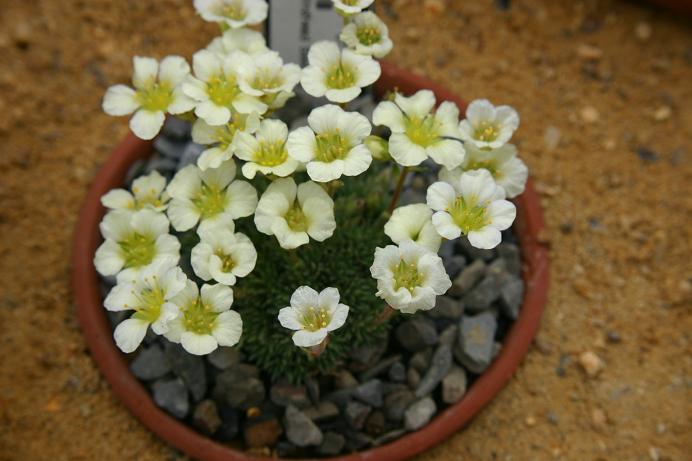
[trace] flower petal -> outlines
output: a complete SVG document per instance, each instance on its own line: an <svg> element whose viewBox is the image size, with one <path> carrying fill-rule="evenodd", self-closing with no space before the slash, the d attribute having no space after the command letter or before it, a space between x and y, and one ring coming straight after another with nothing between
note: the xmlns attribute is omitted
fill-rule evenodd
<svg viewBox="0 0 692 461"><path fill-rule="evenodd" d="M127 115L132 113L139 108L139 104L136 98L136 92L131 88L124 85L121 84L109 87L104 96L102 104L102 108L107 115L118 116Z"/></svg>
<svg viewBox="0 0 692 461"><path fill-rule="evenodd" d="M164 112L160 111L153 112L145 109L139 109L130 120L129 125L134 134L141 139L148 140L153 139L159 132L165 120L165 116Z"/></svg>
<svg viewBox="0 0 692 461"><path fill-rule="evenodd" d="M150 322L133 318L129 318L118 324L114 332L114 338L117 345L123 352L130 353L136 350L143 340Z"/></svg>

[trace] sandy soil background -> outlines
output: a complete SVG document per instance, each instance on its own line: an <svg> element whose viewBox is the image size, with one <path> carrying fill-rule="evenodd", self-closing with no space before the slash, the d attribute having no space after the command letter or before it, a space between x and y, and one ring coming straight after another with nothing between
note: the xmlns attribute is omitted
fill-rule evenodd
<svg viewBox="0 0 692 461"><path fill-rule="evenodd" d="M536 343L508 386L468 428L419 458L423 460L692 460L692 356L690 349L692 290L691 239L692 193L692 26L678 17L624 1L513 1L506 12L488 1L378 0L397 45L390 59L441 82L468 99L483 97L517 107L523 120L516 139L542 194L551 245L551 286L548 305ZM194 17L190 0L77 0L0 0L0 285L0 460L171 460L183 458L137 422L113 396L96 369L76 324L69 284L70 241L78 209L96 169L126 132L126 121L101 114L100 101L106 86L129 79L131 55L181 54L188 57L212 37L215 28ZM601 370L589 377L579 361L589 357Z"/></svg>

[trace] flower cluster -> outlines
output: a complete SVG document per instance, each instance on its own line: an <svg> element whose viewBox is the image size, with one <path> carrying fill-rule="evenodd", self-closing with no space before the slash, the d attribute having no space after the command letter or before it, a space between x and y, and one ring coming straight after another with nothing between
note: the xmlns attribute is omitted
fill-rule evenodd
<svg viewBox="0 0 692 461"><path fill-rule="evenodd" d="M135 351L149 329L181 345L191 354L207 354L218 347L238 344L244 327L239 313L233 310L234 291L254 270L260 255L250 237L270 239L295 256L300 247L329 239L337 232L336 204L340 187L362 175L377 161L388 175L399 172L383 232L394 244L375 249L370 275L377 281L377 293L390 308L409 314L434 308L437 300L452 284L437 253L443 240L464 236L477 248L493 248L516 217L514 205L505 199L522 193L528 174L509 139L518 126L517 112L507 106L495 107L485 100L471 102L461 123L458 105L445 100L438 104L433 92L425 89L409 96L395 93L375 107L372 124L363 114L348 110L348 105L381 76L379 60L393 49L387 26L368 8L374 0L333 0L334 8L345 19L339 42L321 41L310 46L306 68L286 62L268 47L263 36L250 28L266 19L268 7L264 0L194 0L194 6L202 19L219 24L222 34L192 56L191 67L182 57L134 58L133 88L117 84L106 91L102 107L109 115L132 115L130 129L143 140L155 138L169 113L192 121L192 140L205 148L195 163L181 168L169 182L155 171L134 181L130 190L114 189L101 198L108 211L100 225L104 241L95 254L94 265L103 276L114 276L117 283L105 300L107 310L134 312L114 330L115 342L125 352ZM329 334L346 323L350 307L340 302L339 289L329 286L318 292L309 286L299 286L290 298L290 306L279 309L277 323L293 332L293 343L316 356L329 344ZM427 202L394 208L407 174L413 168L439 170L439 180L427 189ZM292 130L274 114L292 98L298 83L307 94L327 101L307 114L307 125ZM378 134L389 132L387 139L371 134L375 126Z"/></svg>

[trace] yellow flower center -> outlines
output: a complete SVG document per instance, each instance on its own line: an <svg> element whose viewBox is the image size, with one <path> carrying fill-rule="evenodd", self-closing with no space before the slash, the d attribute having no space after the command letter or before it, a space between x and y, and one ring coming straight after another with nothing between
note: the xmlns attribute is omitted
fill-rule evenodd
<svg viewBox="0 0 692 461"><path fill-rule="evenodd" d="M136 197L130 208L137 210L144 208L148 205L156 208L161 206L162 204L158 191L152 187L143 194L141 189L137 187L133 187L132 190Z"/></svg>
<svg viewBox="0 0 692 461"><path fill-rule="evenodd" d="M458 196L451 208L447 209L454 221L464 234L467 234L471 231L479 230L486 226L489 222L487 215L485 206L481 204L476 203L476 200L471 200L467 202L462 196Z"/></svg>
<svg viewBox="0 0 692 461"><path fill-rule="evenodd" d="M381 35L379 29L375 27L371 26L357 28L356 35L360 43L366 46L370 46L374 44L379 43L381 39Z"/></svg>
<svg viewBox="0 0 692 461"><path fill-rule="evenodd" d="M274 167L282 164L286 161L288 154L283 141L276 141L272 142L264 141L259 142L259 148L254 152L253 161L261 166Z"/></svg>
<svg viewBox="0 0 692 461"><path fill-rule="evenodd" d="M496 124L486 121L482 121L475 129L474 134L474 138L478 140L486 142L491 142L498 138L500 132L499 128Z"/></svg>
<svg viewBox="0 0 692 461"><path fill-rule="evenodd" d="M351 6L357 6L360 0L342 0L342 2L344 5Z"/></svg>
<svg viewBox="0 0 692 461"><path fill-rule="evenodd" d="M161 308L165 301L163 290L156 284L152 287L147 287L143 289L138 293L133 292L133 294L137 299L137 305L131 306L125 305L126 308L136 310L135 314L133 314L133 318L146 321L152 323L158 319L161 311ZM155 283L156 281L156 276L153 276Z"/></svg>
<svg viewBox="0 0 692 461"><path fill-rule="evenodd" d="M269 90L276 89L284 83L284 80L281 74L268 69L262 69L256 73L252 82L251 86L256 89L261 90Z"/></svg>
<svg viewBox="0 0 692 461"><path fill-rule="evenodd" d="M236 263L232 256L224 253L218 250L215 254L219 257L222 263L222 271L227 273L231 271L236 265Z"/></svg>
<svg viewBox="0 0 692 461"><path fill-rule="evenodd" d="M417 117L405 117L405 131L408 138L414 143L423 147L427 147L439 141L439 125L433 116L429 115L421 119Z"/></svg>
<svg viewBox="0 0 692 461"><path fill-rule="evenodd" d="M423 278L417 269L417 264L407 263L402 259L401 259L398 265L393 268L394 288L396 290L403 287L412 293L416 287L422 286Z"/></svg>
<svg viewBox="0 0 692 461"><path fill-rule="evenodd" d="M128 237L118 243L125 261L124 268L134 268L148 265L153 259L156 253L155 239L150 236L140 234L135 232Z"/></svg>
<svg viewBox="0 0 692 461"><path fill-rule="evenodd" d="M192 202L201 214L202 219L210 218L222 212L226 208L227 202L226 192L225 189L220 189L214 186L210 186L203 183L199 192L196 197L192 198Z"/></svg>
<svg viewBox="0 0 692 461"><path fill-rule="evenodd" d="M220 75L211 78L207 83L207 93L211 101L220 106L229 107L240 92L235 77L231 75Z"/></svg>
<svg viewBox="0 0 692 461"><path fill-rule="evenodd" d="M136 99L137 101L143 109L154 112L166 110L173 100L173 94L171 86L168 82L152 82L136 92Z"/></svg>
<svg viewBox="0 0 692 461"><path fill-rule="evenodd" d="M237 0L231 2L225 3L219 8L218 14L227 18L234 20L241 20L245 18L247 13L243 6L242 2Z"/></svg>
<svg viewBox="0 0 692 461"><path fill-rule="evenodd" d="M483 161L470 161L464 170L471 170L484 169L488 171L493 177L493 178L498 179L502 176L500 171L497 168L496 162L492 160L487 160Z"/></svg>
<svg viewBox="0 0 692 461"><path fill-rule="evenodd" d="M284 217L290 229L296 232L304 232L308 229L309 225L308 219L303 212L298 202L296 201L287 212Z"/></svg>
<svg viewBox="0 0 692 461"><path fill-rule="evenodd" d="M193 303L183 310L183 323L186 330L192 332L202 335L205 334L211 334L216 324L216 319L218 315L208 304L204 304L200 297L193 302Z"/></svg>
<svg viewBox="0 0 692 461"><path fill-rule="evenodd" d="M336 130L331 132L316 134L316 147L317 145L316 159L322 162L328 163L338 159L343 159L347 155L351 148L347 138L341 135L340 130Z"/></svg>
<svg viewBox="0 0 692 461"><path fill-rule="evenodd" d="M328 70L325 83L328 88L335 89L343 89L355 86L356 80L356 71L349 66L340 62L329 70Z"/></svg>
<svg viewBox="0 0 692 461"><path fill-rule="evenodd" d="M331 316L328 310L322 307L317 308L313 307L309 307L303 311L302 325L305 330L313 332L322 328L326 328L331 320Z"/></svg>

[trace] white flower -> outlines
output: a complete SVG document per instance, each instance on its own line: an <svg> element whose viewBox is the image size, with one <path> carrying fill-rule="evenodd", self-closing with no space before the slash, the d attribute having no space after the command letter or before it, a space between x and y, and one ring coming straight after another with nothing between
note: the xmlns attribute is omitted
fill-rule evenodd
<svg viewBox="0 0 692 461"><path fill-rule="evenodd" d="M133 352L139 345L145 336L147 329L150 325L155 333L160 335L166 333L169 328L169 322L177 316L178 308L169 301L185 288L187 278L181 269L168 261L157 261L140 271L138 275L131 280L119 282L109 293L104 301L105 308L110 311L121 311L134 310L135 312L131 317L119 323L114 332L114 336L117 346L125 353Z"/></svg>
<svg viewBox="0 0 692 461"><path fill-rule="evenodd" d="M321 41L313 44L308 53L308 59L309 65L303 69L301 84L304 90L309 94L315 97L325 97L330 101L338 103L345 103L354 99L361 93L361 89L372 84L380 77L381 71L379 63L368 56L360 55L348 49L340 50L336 42Z"/></svg>
<svg viewBox="0 0 692 461"><path fill-rule="evenodd" d="M389 37L388 28L379 18L375 13L369 11L354 15L351 19L351 22L343 27L340 38L349 48L353 49L356 53L366 55L371 55L377 58L382 58L390 52L393 46L392 40Z"/></svg>
<svg viewBox="0 0 692 461"><path fill-rule="evenodd" d="M460 165L464 159L465 153L462 143L457 139L447 139L447 137L459 137L458 123L459 111L455 104L447 101L442 102L434 114L432 111L435 105L435 97L431 90L421 90L410 97L405 97L397 92L394 101L384 101L378 104L373 114L373 124L388 126L392 133L389 140L389 152L396 162L405 166L417 166L429 157L437 163L451 169Z"/></svg>
<svg viewBox="0 0 692 461"><path fill-rule="evenodd" d="M193 66L195 77L189 76L182 85L182 91L196 102L195 115L203 119L210 125L218 126L228 123L231 118L233 111L245 114L256 112L261 115L267 110L267 106L254 96L243 93L238 85L237 61L244 59L247 55L239 51L235 51L224 57L207 50L200 50L193 55Z"/></svg>
<svg viewBox="0 0 692 461"><path fill-rule="evenodd" d="M107 114L115 116L134 114L130 121L129 126L136 136L142 139L153 139L159 132L165 119L165 113L179 114L192 110L195 103L183 93L180 85L189 74L190 70L189 66L183 58L178 56L168 56L159 63L156 59L136 56L133 60L134 70L132 80L134 89L122 84L109 87L103 99L102 108Z"/></svg>
<svg viewBox="0 0 692 461"><path fill-rule="evenodd" d="M376 295L384 300L394 309L411 314L419 310L429 310L435 306L436 296L444 294L452 285L451 281L444 268L441 258L436 254L410 240L405 240L398 246L390 245L384 248L376 248L374 262L370 269L372 275L377 281L378 291Z"/></svg>
<svg viewBox="0 0 692 461"><path fill-rule="evenodd" d="M173 226L178 231L187 231L196 225L198 221L222 219L226 216L232 219L250 216L254 211L257 204L257 192L248 182L235 180L236 168L235 163L231 160L221 164L218 168L212 168L202 171L194 165L189 165L182 169L176 174L167 187L167 191L171 199L167 212Z"/></svg>
<svg viewBox="0 0 692 461"><path fill-rule="evenodd" d="M424 204L413 204L397 208L393 211L392 215L384 227L385 234L390 237L393 242L399 244L406 240L411 240L433 252L437 253L440 247L441 242L441 238L435 229L432 223L432 211Z"/></svg>
<svg viewBox="0 0 692 461"><path fill-rule="evenodd" d="M508 198L513 198L521 194L524 190L528 175L528 168L517 156L517 148L511 144L506 144L496 149L480 149L469 143L466 148L467 156L461 166L453 170L443 168L439 174L440 179L451 184L458 183L461 174L465 171L484 169L490 173L497 184L503 188Z"/></svg>
<svg viewBox="0 0 692 461"><path fill-rule="evenodd" d="M257 253L254 246L248 237L241 233L234 233L234 224L232 220L226 219L202 223L197 230L201 240L191 251L191 264L196 275L205 281L214 280L225 285L235 285L237 277L245 277L254 269L257 258Z"/></svg>
<svg viewBox="0 0 692 461"><path fill-rule="evenodd" d="M224 32L222 36L214 38L205 49L224 56L234 51L241 51L247 54L252 55L258 54L267 51L266 41L264 37L260 32L249 29L242 28L240 29L230 29Z"/></svg>
<svg viewBox="0 0 692 461"><path fill-rule="evenodd" d="M462 234L467 235L470 243L475 247L485 249L495 248L501 241L501 231L510 227L516 216L516 208L512 203L504 199L504 190L494 182L489 172L484 169L463 172L453 185L446 182L436 182L429 187L427 193L427 205L435 211L432 220L436 229L441 236L450 240L458 237Z"/></svg>
<svg viewBox="0 0 692 461"><path fill-rule="evenodd" d="M146 208L135 212L124 210L116 210L108 212L100 224L100 230L105 239L96 252L94 260L95 267L100 274L105 276L118 274L118 280L130 280L138 274L141 269L153 263L166 262L175 265L179 259L180 243L175 237L169 234L169 222L164 214Z"/></svg>
<svg viewBox="0 0 692 461"><path fill-rule="evenodd" d="M334 203L327 193L318 185L313 182L306 182L297 186L293 178L283 178L275 181L269 186L260 199L255 214L254 220L258 231L268 235L275 235L283 249L293 249L304 244L308 243L310 237L319 242L331 237L336 227L334 216Z"/></svg>
<svg viewBox="0 0 692 461"><path fill-rule="evenodd" d="M519 117L516 111L512 107L505 105L495 107L487 100L484 99L480 100L475 100L470 103L466 111L466 119L461 121L459 125L461 139L466 142L475 144L478 148L497 148L508 142L519 124Z"/></svg>
<svg viewBox="0 0 692 461"><path fill-rule="evenodd" d="M227 124L216 126L211 126L201 119L196 120L192 128L192 138L195 143L212 146L202 152L197 161L197 166L203 171L209 168L217 168L224 162L232 158L235 151L235 135L240 132L254 133L260 127L260 116L255 112L249 114L245 114L233 113L230 120Z"/></svg>
<svg viewBox="0 0 692 461"><path fill-rule="evenodd" d="M272 174L281 177L286 177L295 171L300 163L289 156L285 146L288 135L288 129L285 123L279 120L263 120L260 127L255 136L247 133L239 132L236 139L236 153L237 157L246 161L242 168L243 175L252 180L258 171L265 175Z"/></svg>
<svg viewBox="0 0 692 461"><path fill-rule="evenodd" d="M242 334L242 318L236 311L230 310L233 300L233 290L224 284L210 285L206 284L201 287L201 295L196 283L188 280L185 287L172 301L178 308L178 316L169 323L169 331L165 334L166 338L173 342L180 343L187 352L196 355L203 355L211 353L219 346L231 347L237 344Z"/></svg>
<svg viewBox="0 0 692 461"><path fill-rule="evenodd" d="M367 170L372 161L372 155L362 141L370 134L371 126L367 118L360 114L353 112L345 112L340 107L333 105L326 105L315 109L308 116L308 127L301 127L295 130L289 135L287 143L288 154L296 160L307 163L307 173L313 181L326 182L337 179L343 175L350 176L356 176Z"/></svg>
<svg viewBox="0 0 692 461"><path fill-rule="evenodd" d="M339 303L340 297L338 289L330 287L323 290L319 293L308 286L301 286L295 290L290 299L290 306L282 308L279 312L278 319L283 327L296 331L292 337L294 344L300 347L309 347L316 346L322 343L329 333L344 325L349 311L349 306Z"/></svg>
<svg viewBox="0 0 692 461"><path fill-rule="evenodd" d="M343 13L348 15L356 13L360 13L364 9L368 8L375 0L332 0L335 8Z"/></svg>
<svg viewBox="0 0 692 461"><path fill-rule="evenodd" d="M239 85L240 89L247 94L259 97L264 96L270 96L274 97L280 92L291 93L293 89L300 80L301 76L301 69L298 65L290 63L285 64L278 53L272 51L268 51L254 56L245 55L243 60L238 62L238 71L240 76Z"/></svg>
<svg viewBox="0 0 692 461"><path fill-rule="evenodd" d="M219 22L224 24L233 29L237 29L263 22L267 16L268 6L266 1L262 0L194 0L194 7L203 19L210 22Z"/></svg>
<svg viewBox="0 0 692 461"><path fill-rule="evenodd" d="M139 210L143 208L148 208L158 211L162 211L166 209L168 199L167 195L163 193L166 185L166 179L155 170L149 174L139 177L132 182L132 193L124 189L113 189L101 197L101 203L106 207L111 209L132 210Z"/></svg>

